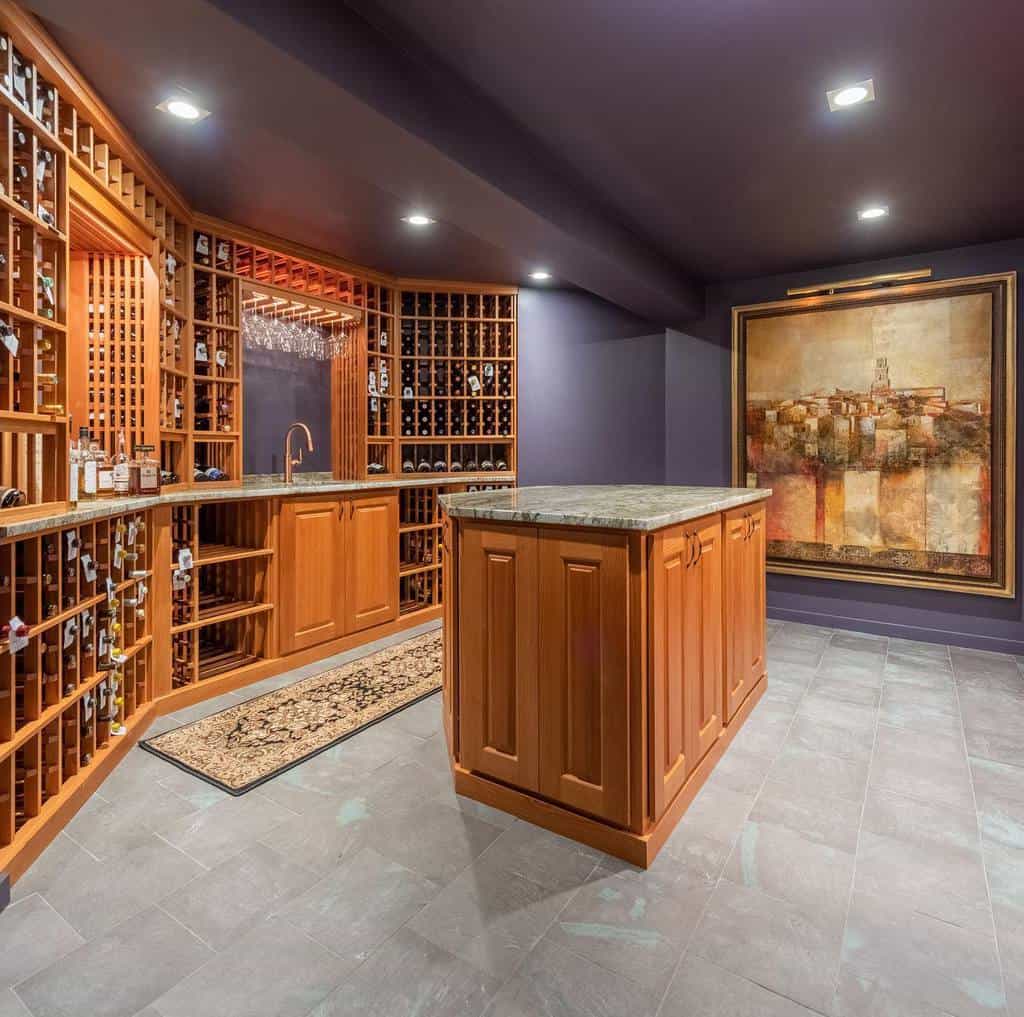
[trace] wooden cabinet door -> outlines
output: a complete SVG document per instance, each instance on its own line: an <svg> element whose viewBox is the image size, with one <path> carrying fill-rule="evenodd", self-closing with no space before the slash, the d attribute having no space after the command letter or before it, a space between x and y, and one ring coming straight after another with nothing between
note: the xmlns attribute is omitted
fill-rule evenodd
<svg viewBox="0 0 1024 1017"><path fill-rule="evenodd" d="M458 633L459 677L458 701L459 761L464 768L485 774L526 790L538 790L538 661L537 656L538 602L537 530L529 527L509 527L462 522L457 555L460 601L472 607L461 614ZM446 602L450 595L451 585L446 588Z"/></svg>
<svg viewBox="0 0 1024 1017"><path fill-rule="evenodd" d="M629 824L629 704L630 684L628 642L629 588L628 538L624 535L552 530L540 533L540 587L539 706L540 714L540 793L620 826Z"/></svg>
<svg viewBox="0 0 1024 1017"><path fill-rule="evenodd" d="M766 546L764 505L734 509L726 513L723 580L724 584L725 670L724 710L726 724L765 671L765 621L766 593L765 558Z"/></svg>
<svg viewBox="0 0 1024 1017"><path fill-rule="evenodd" d="M449 756L458 759L458 750L455 741L456 726L455 721L455 677L458 672L457 657L457 588L454 581L457 565L453 550L453 523L446 513L442 520L442 556L443 622L442 634L443 656L442 689L443 721Z"/></svg>
<svg viewBox="0 0 1024 1017"><path fill-rule="evenodd" d="M341 636L344 632L345 612L345 571L343 537L343 501L339 499L284 500L281 504L278 547L279 595L278 615L281 652L285 654L308 648Z"/></svg>
<svg viewBox="0 0 1024 1017"><path fill-rule="evenodd" d="M355 496L348 500L345 524L346 598L345 633L353 633L395 620L398 615L399 578L398 517L397 494Z"/></svg>
<svg viewBox="0 0 1024 1017"><path fill-rule="evenodd" d="M692 770L714 743L722 727L722 628L721 525L718 516L661 532L653 537L650 579L650 671L652 687L651 768L654 819L658 819L682 787Z"/></svg>

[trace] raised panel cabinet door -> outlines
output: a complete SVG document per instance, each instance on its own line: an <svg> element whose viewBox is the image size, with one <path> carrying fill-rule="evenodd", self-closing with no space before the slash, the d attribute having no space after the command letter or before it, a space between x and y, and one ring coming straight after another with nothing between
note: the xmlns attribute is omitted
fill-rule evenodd
<svg viewBox="0 0 1024 1017"><path fill-rule="evenodd" d="M347 607L345 633L353 633L394 620L398 615L399 578L398 517L397 494L358 496L348 499L345 524L346 572L347 581L346 598Z"/></svg>
<svg viewBox="0 0 1024 1017"><path fill-rule="evenodd" d="M724 719L727 724L765 670L765 540L764 509L742 507L726 513L723 566L725 646Z"/></svg>
<svg viewBox="0 0 1024 1017"><path fill-rule="evenodd" d="M279 633L282 654L286 654L311 647L343 635L345 615L345 584L344 577L343 514L344 502L339 499L283 501L280 514Z"/></svg>
<svg viewBox="0 0 1024 1017"><path fill-rule="evenodd" d="M694 765L692 737L694 725L690 723L688 698L685 693L693 654L688 654L686 643L689 570L695 554L692 532L681 526L653 535L649 574L650 603L649 607L651 706L650 740L652 803L654 819L659 818L681 788Z"/></svg>
<svg viewBox="0 0 1024 1017"><path fill-rule="evenodd" d="M714 744L724 725L722 713L723 656L722 623L722 583L723 579L722 528L720 516L694 523L695 558L690 570L688 619L695 665L693 682L687 685L691 697L689 715L693 728L693 765L700 761Z"/></svg>
<svg viewBox="0 0 1024 1017"><path fill-rule="evenodd" d="M459 760L462 766L526 790L536 791L538 787L538 558L537 531L530 527L505 527L466 522L461 524L457 553L460 614L458 636L459 684L458 692Z"/></svg>
<svg viewBox="0 0 1024 1017"><path fill-rule="evenodd" d="M629 557L627 535L553 530L540 535L540 646L539 651L540 793L619 826L629 825L629 751L630 683L628 642L629 602Z"/></svg>

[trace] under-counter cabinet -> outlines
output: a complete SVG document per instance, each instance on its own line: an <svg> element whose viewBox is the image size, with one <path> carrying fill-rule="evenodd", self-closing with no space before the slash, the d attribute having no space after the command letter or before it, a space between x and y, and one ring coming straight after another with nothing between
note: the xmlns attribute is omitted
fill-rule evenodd
<svg viewBox="0 0 1024 1017"><path fill-rule="evenodd" d="M445 721L458 791L641 865L649 864L765 688L763 507L755 501L763 492L736 493L749 500L737 514L716 511L670 526L644 531L536 524L526 508L522 524L501 515L495 520L459 516L459 504L485 505L481 495L455 495L443 499L453 515L445 520L444 548L446 574ZM512 495L495 495L494 504L511 505L529 497L529 488Z"/></svg>
<svg viewBox="0 0 1024 1017"><path fill-rule="evenodd" d="M280 560L287 565L280 570L280 642L282 655L299 651L394 620L398 614L398 555L397 494L325 498L299 498L282 501L280 515Z"/></svg>

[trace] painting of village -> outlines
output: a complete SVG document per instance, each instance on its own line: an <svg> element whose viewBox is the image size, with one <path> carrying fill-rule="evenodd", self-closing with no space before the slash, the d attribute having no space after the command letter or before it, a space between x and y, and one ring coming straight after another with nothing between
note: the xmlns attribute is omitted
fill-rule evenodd
<svg viewBox="0 0 1024 1017"><path fill-rule="evenodd" d="M772 488L767 527L769 559L852 567L870 577L871 572L944 575L984 580L993 577L993 295L976 292L755 317L745 322L743 453L746 484Z"/></svg>

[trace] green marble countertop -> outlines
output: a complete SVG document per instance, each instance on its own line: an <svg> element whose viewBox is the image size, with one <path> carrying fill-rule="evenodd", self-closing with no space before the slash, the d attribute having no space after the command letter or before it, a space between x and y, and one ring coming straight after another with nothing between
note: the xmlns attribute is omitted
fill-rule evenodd
<svg viewBox="0 0 1024 1017"><path fill-rule="evenodd" d="M710 514L765 500L772 494L771 489L638 485L614 485L610 486L555 486L525 487L506 490L442 495L440 500L444 509L453 517L509 523L540 523L578 527L639 531L652 531Z"/></svg>

